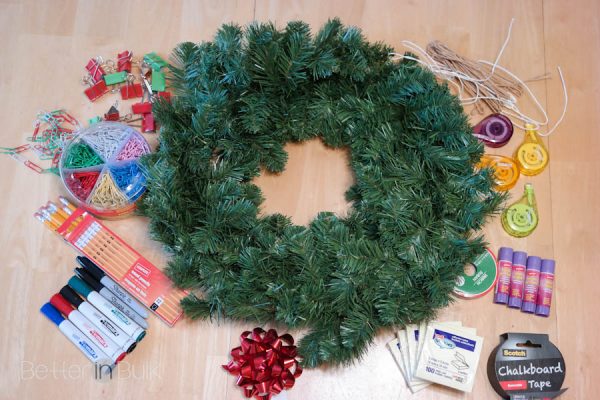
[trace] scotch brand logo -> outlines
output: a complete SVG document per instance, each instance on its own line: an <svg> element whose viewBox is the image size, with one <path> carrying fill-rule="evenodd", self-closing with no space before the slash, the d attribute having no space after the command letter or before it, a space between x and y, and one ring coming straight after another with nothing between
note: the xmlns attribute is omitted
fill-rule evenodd
<svg viewBox="0 0 600 400"><path fill-rule="evenodd" d="M503 356L508 357L523 357L523 358L527 357L527 352L526 350L518 349L503 349Z"/></svg>

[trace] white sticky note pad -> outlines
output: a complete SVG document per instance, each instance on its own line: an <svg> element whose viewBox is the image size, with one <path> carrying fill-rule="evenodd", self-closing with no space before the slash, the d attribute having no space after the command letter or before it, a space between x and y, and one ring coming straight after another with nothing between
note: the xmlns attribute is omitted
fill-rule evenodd
<svg viewBox="0 0 600 400"><path fill-rule="evenodd" d="M416 376L426 380L467 392L471 392L475 377L484 339L464 329L441 324L432 324L428 326L424 344L416 371Z"/></svg>

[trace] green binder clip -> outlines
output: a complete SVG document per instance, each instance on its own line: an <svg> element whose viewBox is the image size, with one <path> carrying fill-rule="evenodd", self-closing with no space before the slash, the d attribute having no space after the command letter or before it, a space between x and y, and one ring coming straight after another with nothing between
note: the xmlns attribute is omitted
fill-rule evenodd
<svg viewBox="0 0 600 400"><path fill-rule="evenodd" d="M127 77L127 72L125 71L121 71L123 72L119 72L107 75L104 76L104 80L106 85L113 85L125 82Z"/></svg>
<svg viewBox="0 0 600 400"><path fill-rule="evenodd" d="M164 92L166 87L165 79L165 75L161 71L153 69L152 72L151 88L153 92Z"/></svg>
<svg viewBox="0 0 600 400"><path fill-rule="evenodd" d="M153 52L146 54L143 59L145 63L146 63L154 70L159 70L168 65L168 63L161 57L154 52Z"/></svg>

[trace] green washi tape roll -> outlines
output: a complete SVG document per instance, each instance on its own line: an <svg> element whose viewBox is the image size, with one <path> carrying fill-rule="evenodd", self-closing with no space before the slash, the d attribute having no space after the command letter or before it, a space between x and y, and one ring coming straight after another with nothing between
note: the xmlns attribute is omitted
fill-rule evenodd
<svg viewBox="0 0 600 400"><path fill-rule="evenodd" d="M495 286L498 276L498 271L496 259L493 253L488 248L486 251L476 258L474 262L466 265L462 274L457 279L456 285L453 291L456 296L467 299L471 299L480 297L486 294Z"/></svg>

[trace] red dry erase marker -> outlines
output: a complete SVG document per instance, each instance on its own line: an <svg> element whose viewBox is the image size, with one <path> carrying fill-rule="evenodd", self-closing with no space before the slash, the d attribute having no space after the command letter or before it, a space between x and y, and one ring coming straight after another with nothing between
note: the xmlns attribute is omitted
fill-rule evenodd
<svg viewBox="0 0 600 400"><path fill-rule="evenodd" d="M79 311L73 309L72 305L59 294L57 293L50 298L50 303L72 322L87 337L107 355L110 357L115 364L122 360L126 356L126 352L106 335L100 331L94 324Z"/></svg>

